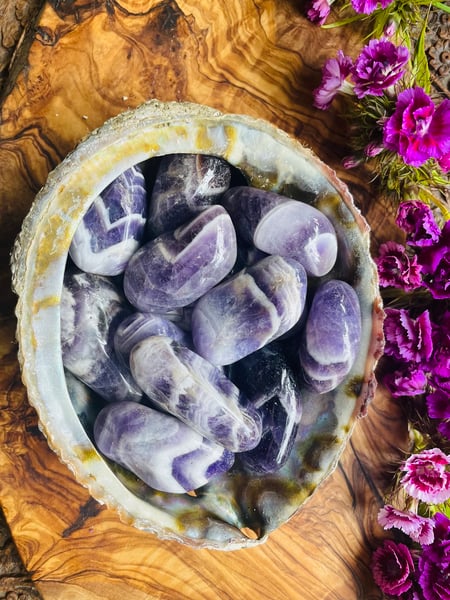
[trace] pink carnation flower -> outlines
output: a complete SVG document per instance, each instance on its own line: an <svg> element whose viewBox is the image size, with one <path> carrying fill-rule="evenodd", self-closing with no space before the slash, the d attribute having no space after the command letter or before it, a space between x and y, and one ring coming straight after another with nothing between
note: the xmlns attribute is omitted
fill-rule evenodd
<svg viewBox="0 0 450 600"><path fill-rule="evenodd" d="M426 363L431 356L433 350L432 335L432 330L429 312L426 310L415 319L412 319L407 309L401 309L385 308L386 317L384 323L384 331L386 340L385 353L400 360L411 361L417 363Z"/></svg>
<svg viewBox="0 0 450 600"><path fill-rule="evenodd" d="M423 547L421 555L419 559L419 583L425 600L449 600L450 596L450 519L441 513L437 513L434 517L434 528L435 538L433 543Z"/></svg>
<svg viewBox="0 0 450 600"><path fill-rule="evenodd" d="M405 472L401 480L402 485L410 496L424 502L432 504L439 504L444 502L450 498L450 456L444 454L444 452L438 448L425 450L418 454L411 455L403 464L401 470Z"/></svg>
<svg viewBox="0 0 450 600"><path fill-rule="evenodd" d="M395 528L399 529L411 537L412 540L420 544L429 544L433 542L434 538L434 521L429 518L422 517L410 511L401 511L390 505L386 505L378 512L378 520L385 530Z"/></svg>
<svg viewBox="0 0 450 600"><path fill-rule="evenodd" d="M380 6L385 9L389 4L391 4L393 0L351 0L351 3L354 10L359 13L370 14Z"/></svg>
<svg viewBox="0 0 450 600"><path fill-rule="evenodd" d="M375 39L371 40L362 50L355 62L352 72L353 78L355 84L354 91L357 97L361 98L367 95L381 96L385 90L391 86L401 78L405 72L405 66L409 59L409 52L406 46L397 46L385 38L379 40Z"/></svg>
<svg viewBox="0 0 450 600"><path fill-rule="evenodd" d="M395 111L384 123L383 133L385 146L389 149L399 154L403 159L405 163L418 168L431 158L439 159L450 151L450 100L446 99L436 108L433 102L423 89L419 87L403 90L398 96Z"/></svg>
<svg viewBox="0 0 450 600"><path fill-rule="evenodd" d="M397 369L387 374L384 378L384 383L389 390L393 397L412 396L422 395L425 391L427 383L427 378L423 369L411 366L411 364L405 363L398 365Z"/></svg>
<svg viewBox="0 0 450 600"><path fill-rule="evenodd" d="M314 90L314 107L324 110L328 109L336 95L346 87L346 79L350 74L353 64L351 58L345 56L341 50L339 50L336 58L329 59L326 61L322 70L322 80L320 86Z"/></svg>
<svg viewBox="0 0 450 600"><path fill-rule="evenodd" d="M425 248L422 248L418 254L418 261L422 268L422 270L425 274L424 283L435 299L445 299L450 298L450 221L446 221L441 233L438 241L434 244ZM450 122L450 114L449 116L449 124Z"/></svg>
<svg viewBox="0 0 450 600"><path fill-rule="evenodd" d="M402 289L406 291L410 291L422 286L421 268L415 255L411 257L408 255L404 246L393 241L389 241L382 244L379 249L378 257L376 260L381 287L393 287Z"/></svg>
<svg viewBox="0 0 450 600"><path fill-rule="evenodd" d="M310 21L319 25L322 25L326 20L330 13L330 7L333 0L330 1L326 0L310 0L307 5L307 16Z"/></svg>
<svg viewBox="0 0 450 600"><path fill-rule="evenodd" d="M399 596L407 592L413 586L414 566L413 558L410 551L406 545L388 539L384 541L383 545L378 548L372 555L371 568L374 580L383 593L393 596Z"/></svg>
<svg viewBox="0 0 450 600"><path fill-rule="evenodd" d="M408 201L400 203L396 218L397 225L407 233L407 245L420 247L429 246L437 242L439 239L441 231L435 220L433 212L429 206L420 201Z"/></svg>

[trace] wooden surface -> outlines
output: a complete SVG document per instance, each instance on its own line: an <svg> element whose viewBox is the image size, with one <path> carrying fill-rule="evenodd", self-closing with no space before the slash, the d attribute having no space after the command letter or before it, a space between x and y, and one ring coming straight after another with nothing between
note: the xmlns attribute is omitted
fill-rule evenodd
<svg viewBox="0 0 450 600"><path fill-rule="evenodd" d="M371 188L367 172L343 172L339 162L347 152L345 128L335 112L323 113L312 108L312 90L320 81L320 67L339 47L351 54L357 51L358 35L347 30L323 31L309 24L302 15L304 2L292 0L193 0L189 1L109 0L48 0L37 20L34 35L18 68L12 73L1 107L0 136L0 204L1 282L4 293L0 302L0 502L23 560L44 600L148 599L169 600L231 599L373 600L382 598L369 573L370 554L383 534L375 518L406 439L406 423L393 402L380 389L365 418L360 420L335 472L290 522L275 532L266 544L252 549L226 553L193 549L171 542L164 542L120 522L116 514L95 502L47 447L21 382L14 341L13 297L7 292L9 275L6 255L32 199L50 171L82 137L107 118L151 98L195 101L229 112L237 112L265 118L305 142L348 183L357 203L373 227L374 248L391 234L393 209Z"/></svg>

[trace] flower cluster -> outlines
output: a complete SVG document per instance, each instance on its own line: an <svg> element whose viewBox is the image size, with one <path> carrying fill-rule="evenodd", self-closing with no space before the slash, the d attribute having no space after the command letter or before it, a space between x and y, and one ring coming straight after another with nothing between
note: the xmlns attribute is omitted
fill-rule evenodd
<svg viewBox="0 0 450 600"><path fill-rule="evenodd" d="M384 381L393 396L405 404L409 403L410 425L415 441L415 450L399 467L398 482L405 499L401 510L389 503L379 510L378 521L387 530L393 530L396 538L387 540L373 553L371 566L374 580L387 597L408 600L450 600L450 453L450 265L450 220L439 226L430 207L417 200L400 203L395 222L404 232L405 245L390 241L380 245L377 264L381 286L387 302L390 292L395 291L395 306L386 306L385 329ZM408 509L415 504L415 512Z"/></svg>
<svg viewBox="0 0 450 600"><path fill-rule="evenodd" d="M390 598L398 598L402 600L448 600L450 596L450 519L442 513L436 513L433 518L427 518L421 517L412 512L398 511L389 505L380 510L379 522L387 528L396 528L404 532L409 538L408 544L388 539L375 551L372 557L372 572L375 581L382 591ZM423 530L421 543L414 543Z"/></svg>
<svg viewBox="0 0 450 600"><path fill-rule="evenodd" d="M450 210L441 199L450 185L450 99L433 98L430 94L431 85L423 43L413 47L409 37L400 36L395 25L401 12L411 5L416 9L424 3L420 0L406 4L404 0L362 1L351 0L352 8L358 15L383 12L385 25L377 38L371 39L354 60L339 50L336 56L327 60L323 66L321 83L313 92L315 107L327 111L338 94L343 98L344 114L349 123L349 132L356 132L351 137L352 155L344 159L344 167L351 168L365 162L373 164L375 174L385 191L397 200L416 197L425 202L438 204L443 210L445 218L449 218ZM308 13L310 19L320 24L326 19L331 3L316 0L311 3ZM394 43L389 35L402 39L402 43ZM442 8L450 12L450 6ZM351 18L341 23L351 22Z"/></svg>
<svg viewBox="0 0 450 600"><path fill-rule="evenodd" d="M377 263L381 288L396 288L406 293L423 291L427 308L419 307L387 307L384 326L385 340L385 355L389 360L389 369L384 378L384 382L394 397L415 396L424 395L429 418L439 420L437 427L440 434L450 440L450 221L446 221L441 229L438 225L431 209L419 201L408 201L400 204L395 222L405 231L406 241L405 245L390 241L380 245Z"/></svg>

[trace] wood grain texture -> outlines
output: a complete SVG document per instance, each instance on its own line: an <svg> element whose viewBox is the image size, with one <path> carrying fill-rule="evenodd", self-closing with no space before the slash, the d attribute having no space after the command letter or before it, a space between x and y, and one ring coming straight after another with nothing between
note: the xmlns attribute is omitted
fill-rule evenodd
<svg viewBox="0 0 450 600"><path fill-rule="evenodd" d="M309 24L302 16L302 2L291 0L165 0L47 1L39 19L26 64L1 106L0 137L0 237L2 248L2 284L8 284L7 251L31 202L49 172L81 138L107 118L151 98L195 101L221 110L265 118L305 142L347 182L357 202L373 226L373 247L392 234L393 210L371 187L368 172L343 172L339 162L348 152L346 133L337 112L323 113L312 108L312 89L319 83L321 63L340 47L350 54L357 50L358 36L346 30L323 31ZM21 382L14 341L11 297L1 302L0 437L0 501L22 557L45 600L147 599L170 600L231 599L373 600L382 598L368 571L371 552L383 533L375 522L382 495L406 442L405 420L391 399L380 389L365 418L360 420L335 472L290 522L272 534L266 545L230 553L191 549L173 542L163 542L120 521L115 513L96 503L48 448Z"/></svg>

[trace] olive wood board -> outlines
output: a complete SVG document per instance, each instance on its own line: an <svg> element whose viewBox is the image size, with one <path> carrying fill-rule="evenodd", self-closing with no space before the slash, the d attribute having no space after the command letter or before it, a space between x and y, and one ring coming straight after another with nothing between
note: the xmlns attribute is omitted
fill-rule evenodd
<svg viewBox="0 0 450 600"><path fill-rule="evenodd" d="M370 578L370 555L384 535L376 519L385 492L408 441L404 414L380 385L366 417L359 420L335 471L296 515L260 546L232 552L193 549L176 542L162 541L121 521L115 512L96 502L49 449L21 381L14 336L13 296L9 291L9 250L23 218L50 170L89 132L110 117L150 99L199 102L223 111L264 118L307 144L347 182L357 204L371 225L374 252L381 241L395 235L392 206L377 193L366 170L344 171L339 164L349 151L346 131L337 109L322 113L312 106L312 90L319 84L321 64L339 48L354 55L362 38L359 32L343 28L326 31L310 24L304 17L304 2L289 0L193 0L187 1L113 0L47 0L27 39L15 54L21 60L6 86L1 106L0 135L0 226L2 299L0 303L0 501L22 559L44 600L186 599L373 600L383 597Z"/></svg>

